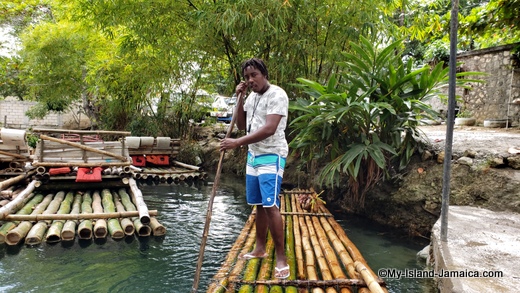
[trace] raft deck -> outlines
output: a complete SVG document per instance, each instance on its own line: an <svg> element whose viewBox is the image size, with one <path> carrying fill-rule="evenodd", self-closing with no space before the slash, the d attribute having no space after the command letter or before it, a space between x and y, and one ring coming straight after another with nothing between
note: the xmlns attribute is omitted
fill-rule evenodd
<svg viewBox="0 0 520 293"><path fill-rule="evenodd" d="M303 210L297 199L300 195L314 192L310 191L297 190L283 192L282 197L281 212L285 223L286 253L290 270L290 277L285 280L274 279L275 256L273 239L268 236L267 249L268 257L261 259L254 259L248 260L240 259L239 255L252 251L255 244L255 209L251 214L244 227L228 254L224 263L213 279L207 291L208 293L227 292L325 292L329 293L338 292L344 293L353 292L388 292L384 281L373 272L357 248L347 236L342 228L325 206L318 201L316 212L308 212Z"/></svg>

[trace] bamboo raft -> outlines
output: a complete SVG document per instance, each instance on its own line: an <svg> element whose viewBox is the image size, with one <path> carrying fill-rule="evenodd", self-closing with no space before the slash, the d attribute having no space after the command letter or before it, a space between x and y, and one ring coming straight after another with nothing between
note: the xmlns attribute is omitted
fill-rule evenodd
<svg viewBox="0 0 520 293"><path fill-rule="evenodd" d="M240 234L228 254L224 263L213 278L207 293L236 292L314 292L340 293L357 292L363 293L372 292L387 292L386 285L370 268L356 246L351 242L342 228L334 219L331 214L321 202L317 201L315 212L308 212L302 209L297 197L310 192L306 191L293 191L282 194L281 212L285 224L286 250L287 260L290 267L290 277L285 280L274 279L274 267L276 263L274 257L274 244L269 234L266 248L268 254L267 258L246 260L237 257L253 250L255 239L255 209L251 214Z"/></svg>
<svg viewBox="0 0 520 293"><path fill-rule="evenodd" d="M147 209L139 189L136 189L135 182L130 181L130 188L108 189L80 191L61 191L45 194L36 190L37 181L33 181L11 201L0 209L0 220L5 221L0 228L0 244L17 245L23 241L27 245L35 245L45 242L52 243L62 241L73 241L77 235L79 239L104 239L109 236L114 239L121 239L127 236L163 236L166 232L166 228L155 218L157 211Z"/></svg>

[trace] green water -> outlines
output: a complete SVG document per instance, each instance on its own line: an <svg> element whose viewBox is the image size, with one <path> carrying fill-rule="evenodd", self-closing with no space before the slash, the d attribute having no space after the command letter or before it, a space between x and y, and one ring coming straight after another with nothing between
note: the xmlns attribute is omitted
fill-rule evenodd
<svg viewBox="0 0 520 293"><path fill-rule="evenodd" d="M76 241L69 243L59 243L52 245L44 243L35 247L0 245L0 292L191 292L202 232L204 228L208 201L213 187L209 184L140 186L149 210L157 209L159 213L158 220L168 229L165 237L131 237L118 241L108 238L103 241ZM198 292L204 292L213 276L217 272L250 213L251 209L246 205L243 194L243 179L223 177L216 195ZM393 237L387 232L381 236L381 230L372 226L364 227L358 223L356 219L351 218L339 221L375 271L381 267L408 268L422 268L421 264L415 260L415 253L422 248L422 244L411 243L405 239ZM402 279L400 280L387 280L390 292L434 292L428 280Z"/></svg>

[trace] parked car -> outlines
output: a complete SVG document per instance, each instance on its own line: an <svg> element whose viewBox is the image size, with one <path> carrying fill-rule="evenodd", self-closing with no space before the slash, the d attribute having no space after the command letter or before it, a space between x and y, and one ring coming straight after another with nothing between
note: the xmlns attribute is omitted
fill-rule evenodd
<svg viewBox="0 0 520 293"><path fill-rule="evenodd" d="M227 97L219 95L217 95L212 105L212 110L210 113L210 117L216 117L218 122L219 121L227 123L231 121L234 109L236 102L236 96L231 97Z"/></svg>

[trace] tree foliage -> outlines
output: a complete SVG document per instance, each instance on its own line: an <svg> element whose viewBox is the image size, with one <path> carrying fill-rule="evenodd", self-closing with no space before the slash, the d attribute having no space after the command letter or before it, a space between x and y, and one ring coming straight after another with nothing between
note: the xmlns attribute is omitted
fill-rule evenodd
<svg viewBox="0 0 520 293"><path fill-rule="evenodd" d="M418 128L421 118L437 118L437 113L424 103L431 97L441 95L440 89L448 85L448 69L442 62L431 68L427 66L415 69L411 58L405 63L402 58L403 46L402 41L396 41L379 50L377 42L361 37L359 44L351 43L353 53L344 53L344 60L338 63L341 69L338 77L332 77L325 85L306 79L298 79L311 99L299 99L291 105L291 110L298 112L298 118L291 121L291 129L295 137L291 143L294 152L299 154L304 163L318 159L325 162L325 166L320 172L318 181L331 186L338 186L346 179L348 183L346 193L351 205L362 204L366 193L394 166L402 168L406 165L419 145L416 139L420 134ZM471 76L477 73L465 72L458 76ZM464 79L459 81L462 86L467 82L477 80Z"/></svg>

